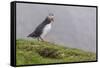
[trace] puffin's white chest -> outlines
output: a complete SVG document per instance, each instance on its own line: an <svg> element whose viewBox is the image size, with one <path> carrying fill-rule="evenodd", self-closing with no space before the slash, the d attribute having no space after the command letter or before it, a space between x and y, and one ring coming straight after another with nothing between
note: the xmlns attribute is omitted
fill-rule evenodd
<svg viewBox="0 0 100 68"><path fill-rule="evenodd" d="M48 24L45 26L41 35L42 39L51 29L51 24L52 23Z"/></svg>

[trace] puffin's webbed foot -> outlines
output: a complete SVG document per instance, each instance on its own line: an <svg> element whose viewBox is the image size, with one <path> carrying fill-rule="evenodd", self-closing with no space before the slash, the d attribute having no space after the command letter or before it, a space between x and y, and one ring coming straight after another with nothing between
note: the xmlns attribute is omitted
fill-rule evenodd
<svg viewBox="0 0 100 68"><path fill-rule="evenodd" d="M44 39L40 37L36 38L39 40L37 41L43 41L44 43Z"/></svg>
<svg viewBox="0 0 100 68"><path fill-rule="evenodd" d="M38 37L42 40L40 41L44 41L45 40L41 37Z"/></svg>

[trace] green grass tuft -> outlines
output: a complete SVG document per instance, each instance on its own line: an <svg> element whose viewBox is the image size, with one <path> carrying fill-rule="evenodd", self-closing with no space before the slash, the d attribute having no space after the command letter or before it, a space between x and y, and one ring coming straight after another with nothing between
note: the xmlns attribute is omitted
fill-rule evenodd
<svg viewBox="0 0 100 68"><path fill-rule="evenodd" d="M16 41L16 65L21 65L36 64L42 64L57 63L72 62L88 61L95 61L96 59L96 54L90 52L86 52L82 50L73 48L64 47L60 45L55 44L47 42L45 42L34 40L27 40L19 39L17 40Z"/></svg>

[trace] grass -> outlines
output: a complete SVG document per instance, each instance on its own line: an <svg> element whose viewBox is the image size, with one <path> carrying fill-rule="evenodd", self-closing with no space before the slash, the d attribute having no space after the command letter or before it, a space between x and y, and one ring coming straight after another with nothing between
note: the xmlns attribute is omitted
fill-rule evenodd
<svg viewBox="0 0 100 68"><path fill-rule="evenodd" d="M96 59L96 54L94 53L84 51L79 49L64 47L63 46L52 43L39 41L35 40L29 40L17 39L16 42L16 65L22 65L37 64L42 64L57 63L71 62L75 62L88 61L95 61Z"/></svg>

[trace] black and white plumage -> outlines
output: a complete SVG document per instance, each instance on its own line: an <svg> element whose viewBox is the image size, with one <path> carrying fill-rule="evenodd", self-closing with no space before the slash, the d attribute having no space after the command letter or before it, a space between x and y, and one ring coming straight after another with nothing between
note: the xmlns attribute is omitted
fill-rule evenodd
<svg viewBox="0 0 100 68"><path fill-rule="evenodd" d="M34 31L30 34L29 33L28 37L38 38L38 41L40 38L43 42L44 40L43 39L46 34L50 31L52 24L51 22L55 21L54 20L54 15L53 14L49 14L49 16L47 16L45 20L39 25L38 25Z"/></svg>

